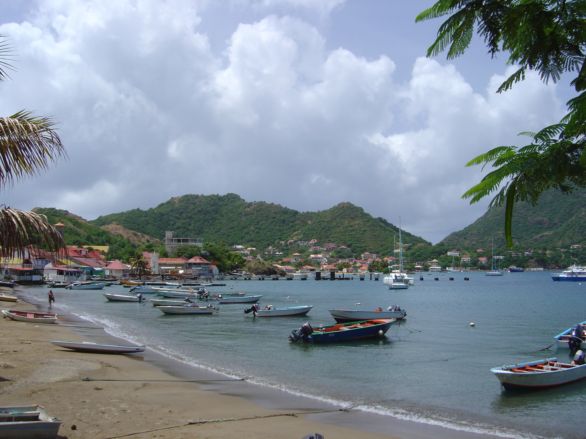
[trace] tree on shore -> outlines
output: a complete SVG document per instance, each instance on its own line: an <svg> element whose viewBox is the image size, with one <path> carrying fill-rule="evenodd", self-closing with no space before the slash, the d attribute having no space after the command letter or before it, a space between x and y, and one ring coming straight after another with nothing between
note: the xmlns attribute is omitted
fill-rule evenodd
<svg viewBox="0 0 586 439"><path fill-rule="evenodd" d="M4 187L26 176L36 175L40 171L48 168L49 163L66 154L65 150L50 118L33 116L30 112L22 110L8 117L0 117L0 186ZM64 247L63 239L59 231L49 223L44 215L12 208L1 204L0 209L0 257L10 257L14 255L23 256L27 246L32 244L40 246L52 251L57 251ZM7 70L11 68L9 61L11 53L5 37L0 36L0 81L8 79Z"/></svg>
<svg viewBox="0 0 586 439"><path fill-rule="evenodd" d="M484 40L492 57L501 52L508 52L508 63L518 66L516 71L502 83L497 92L507 91L516 83L523 80L528 69L537 71L544 82L558 82L564 74L574 75L570 83L577 95L567 102L568 112L559 123L545 127L537 132L524 132L532 141L523 147L499 146L470 160L467 165L491 165L493 169L477 184L462 195L473 203L496 192L490 204L491 207L505 204L505 235L508 245L512 247L512 216L515 202L524 201L536 204L541 194L550 188L570 193L577 187L586 187L586 64L586 0L440 0L416 17L417 22L452 14L438 29L437 38L428 49L427 56L434 56L447 49L447 59L453 59L464 53L469 46L475 30Z"/></svg>

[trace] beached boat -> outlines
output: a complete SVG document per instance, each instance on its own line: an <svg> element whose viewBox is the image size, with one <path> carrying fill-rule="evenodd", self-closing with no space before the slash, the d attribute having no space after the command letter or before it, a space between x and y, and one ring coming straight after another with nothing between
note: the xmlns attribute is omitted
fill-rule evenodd
<svg viewBox="0 0 586 439"><path fill-rule="evenodd" d="M396 320L404 319L407 315L405 310L395 305L389 307L385 310L381 307L376 308L375 310L355 309L333 309L329 311L332 316L338 323L343 322L378 319L398 319Z"/></svg>
<svg viewBox="0 0 586 439"><path fill-rule="evenodd" d="M17 302L18 300L19 299L15 296L3 293L0 293L0 301L9 302Z"/></svg>
<svg viewBox="0 0 586 439"><path fill-rule="evenodd" d="M253 295L249 296L243 295L223 295L219 294L217 299L219 304L236 304L255 303L259 301L262 295Z"/></svg>
<svg viewBox="0 0 586 439"><path fill-rule="evenodd" d="M267 307L261 308L255 304L251 308L245 309L244 313L248 314L251 313L255 317L281 317L300 316L304 316L312 309L311 305L294 306L278 308L279 307L273 307L270 305L265 306Z"/></svg>
<svg viewBox="0 0 586 439"><path fill-rule="evenodd" d="M584 321L573 327L567 329L554 337L556 341L556 345L558 349L570 349L570 341L574 339L573 344L574 342L573 348L586 350L586 321ZM579 328L576 327L579 325L581 326L581 334L577 334ZM582 340L578 340L579 337Z"/></svg>
<svg viewBox="0 0 586 439"><path fill-rule="evenodd" d="M15 284L15 282L14 281L0 280L0 287L10 288L14 288Z"/></svg>
<svg viewBox="0 0 586 439"><path fill-rule="evenodd" d="M137 295L113 294L115 293L104 293L104 298L105 296L108 301L115 302L141 302L144 300L141 296Z"/></svg>
<svg viewBox="0 0 586 439"><path fill-rule="evenodd" d="M560 281L579 282L586 281L586 267L579 266L573 265L561 273L554 274L552 277L553 281Z"/></svg>
<svg viewBox="0 0 586 439"><path fill-rule="evenodd" d="M94 353L117 354L137 353L145 351L145 345L120 345L104 344L85 341L82 342L72 341L54 340L50 342L57 346L76 351Z"/></svg>
<svg viewBox="0 0 586 439"><path fill-rule="evenodd" d="M195 304L184 304L186 305L174 306L159 306L156 308L165 314L170 315L211 315L217 313L218 309L212 305L202 306Z"/></svg>
<svg viewBox="0 0 586 439"><path fill-rule="evenodd" d="M9 318L16 321L39 323L51 324L57 322L57 315L53 313L49 313L30 311L4 310L1 310L5 318Z"/></svg>
<svg viewBox="0 0 586 439"><path fill-rule="evenodd" d="M362 339L381 337L388 331L390 327L395 321L394 319L376 319L331 325L314 329L309 323L305 323L302 327L297 330L293 330L289 336L290 342L334 343L352 341Z"/></svg>
<svg viewBox="0 0 586 439"><path fill-rule="evenodd" d="M0 439L18 438L19 439L52 439L56 438L61 424L60 420L54 417L50 417L42 406L36 405L30 406L0 406Z"/></svg>
<svg viewBox="0 0 586 439"><path fill-rule="evenodd" d="M71 284L65 287L65 288L73 290L100 290L104 288L105 287L105 283L99 282L75 282Z"/></svg>
<svg viewBox="0 0 586 439"><path fill-rule="evenodd" d="M494 373L501 383L506 389L523 388L543 388L557 386L580 380L586 377L586 364L578 365L566 363L558 362L556 358L549 358L540 360L498 367L492 368L490 372Z"/></svg>

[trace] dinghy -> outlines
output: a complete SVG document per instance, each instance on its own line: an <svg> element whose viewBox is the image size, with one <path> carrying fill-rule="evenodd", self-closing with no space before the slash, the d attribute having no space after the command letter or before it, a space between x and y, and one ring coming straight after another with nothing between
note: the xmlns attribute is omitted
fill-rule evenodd
<svg viewBox="0 0 586 439"><path fill-rule="evenodd" d="M187 304L189 305L175 306L158 306L157 309L167 315L212 315L218 312L218 309L210 305L206 306L201 306L194 304Z"/></svg>
<svg viewBox="0 0 586 439"><path fill-rule="evenodd" d="M105 296L108 301L115 302L141 302L144 300L141 296L137 295L127 295L121 294L107 293L102 294Z"/></svg>
<svg viewBox="0 0 586 439"><path fill-rule="evenodd" d="M145 349L145 345L119 345L105 344L83 341L84 342L70 341L55 340L50 342L57 346L76 351L82 352L112 354L122 354L143 352Z"/></svg>
<svg viewBox="0 0 586 439"><path fill-rule="evenodd" d="M558 349L567 349L571 346L573 350L580 349L586 349L586 320L573 327L567 329L554 337L556 341L556 345ZM578 335L579 329L581 329L581 334ZM581 328L577 328L579 324Z"/></svg>
<svg viewBox="0 0 586 439"><path fill-rule="evenodd" d="M586 377L586 364L579 365L560 362L555 357L546 359L492 368L491 371L499 380L505 389L526 388L544 388L562 385L580 380Z"/></svg>
<svg viewBox="0 0 586 439"><path fill-rule="evenodd" d="M5 318L9 318L13 320L18 321L37 323L43 323L48 324L57 323L57 315L53 313L47 313L31 311L4 310L2 311Z"/></svg>
<svg viewBox="0 0 586 439"><path fill-rule="evenodd" d="M235 304L254 303L258 302L263 295L254 295L250 296L242 295L218 295L217 301L221 304Z"/></svg>

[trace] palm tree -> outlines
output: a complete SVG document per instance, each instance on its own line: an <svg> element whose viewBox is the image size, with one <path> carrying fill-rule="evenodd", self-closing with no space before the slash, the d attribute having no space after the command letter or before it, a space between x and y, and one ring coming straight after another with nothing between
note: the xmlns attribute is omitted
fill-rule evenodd
<svg viewBox="0 0 586 439"><path fill-rule="evenodd" d="M143 278L141 277L147 273L147 261L143 258L142 254L136 254L134 257L130 258L131 269L131 273L139 277L139 280Z"/></svg>
<svg viewBox="0 0 586 439"><path fill-rule="evenodd" d="M50 118L33 116L29 111L20 111L8 117L0 117L0 186L6 186L27 175L35 175L40 171L48 168L49 163L66 154L65 150ZM33 244L40 245L52 251L57 251L64 247L64 241L58 229L49 224L46 216L35 213L11 208L5 205L0 205L0 256L4 257L16 255L24 256L26 246ZM8 62L11 52L4 36L0 36L0 80L8 79L7 70L12 67Z"/></svg>

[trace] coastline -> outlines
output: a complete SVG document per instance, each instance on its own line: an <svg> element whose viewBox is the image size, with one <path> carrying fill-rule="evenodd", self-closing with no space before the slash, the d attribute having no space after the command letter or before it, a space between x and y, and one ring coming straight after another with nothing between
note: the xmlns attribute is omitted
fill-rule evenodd
<svg viewBox="0 0 586 439"><path fill-rule="evenodd" d="M85 330L82 325L39 325L2 319L0 325L5 336L0 353L1 377L8 381L0 381L0 390L5 405L31 403L44 405L49 414L63 420L59 436L70 438L95 437L105 438L124 437L152 437L165 438L188 437L230 438L251 437L273 437L300 438L318 431L327 438L362 438L371 439L394 438L482 438L495 437L351 410L344 411L330 404L237 380L231 380L222 375L175 361L149 350L142 355L106 355L71 352L53 346L49 341L56 339L104 341L116 339L102 330ZM22 303L16 305L5 303L2 308L29 309L33 305L45 310L47 306ZM83 381L88 376L92 381Z"/></svg>

